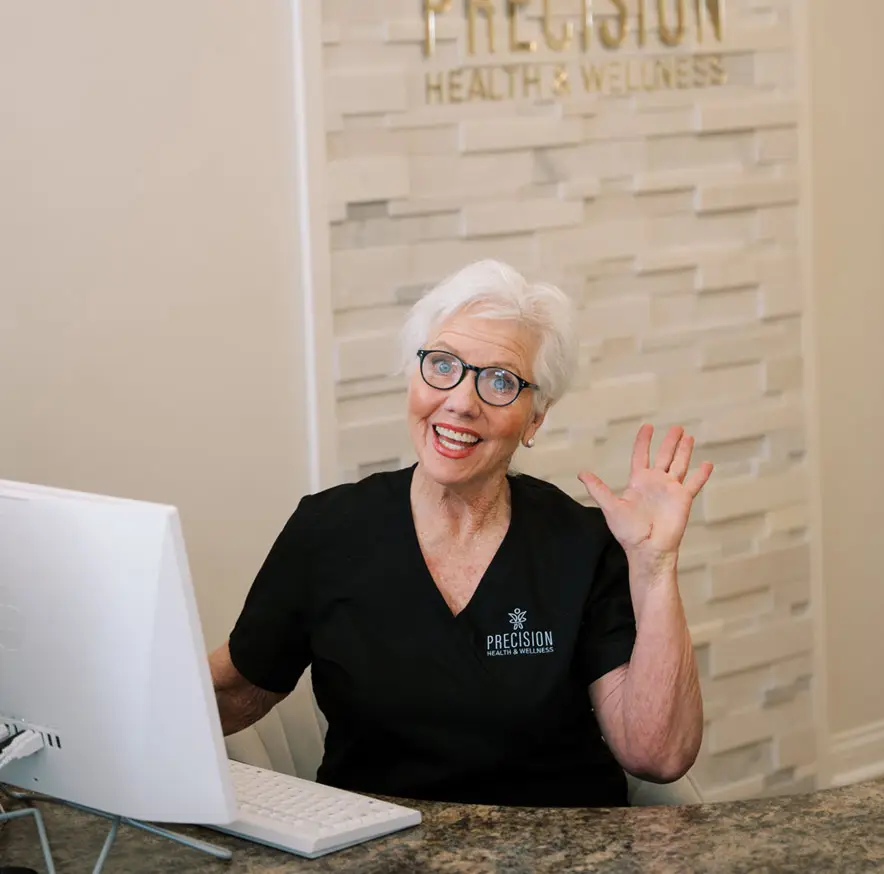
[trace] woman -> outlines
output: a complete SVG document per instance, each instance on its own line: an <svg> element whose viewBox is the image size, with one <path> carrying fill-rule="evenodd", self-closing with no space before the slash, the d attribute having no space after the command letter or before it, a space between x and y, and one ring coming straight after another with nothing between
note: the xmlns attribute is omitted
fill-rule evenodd
<svg viewBox="0 0 884 874"><path fill-rule="evenodd" d="M693 651L677 587L677 557L692 501L712 472L706 463L688 477L693 438L673 427L650 462L651 426L642 426L635 441L628 489L618 498L591 472L578 475L598 507L585 507L546 482L510 471L516 448L532 446L548 408L562 396L575 365L572 311L567 297L554 287L530 284L505 264L479 261L449 278L416 303L402 336L410 367L408 422L418 461L407 469L374 475L303 498L264 562L229 640L210 659L225 734L243 730L291 692L308 663L318 704L329 722L319 781L365 793L449 801L540 806L611 806L627 804L625 771L650 781L673 782L693 764L702 738L702 705Z"/></svg>

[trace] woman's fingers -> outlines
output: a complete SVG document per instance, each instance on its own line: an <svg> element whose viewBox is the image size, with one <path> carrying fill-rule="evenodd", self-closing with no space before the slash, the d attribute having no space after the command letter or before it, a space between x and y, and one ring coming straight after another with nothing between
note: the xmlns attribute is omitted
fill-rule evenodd
<svg viewBox="0 0 884 874"><path fill-rule="evenodd" d="M685 487L690 494L692 498L696 498L700 491L708 480L713 470L713 465L709 462L703 462L698 469L693 472L684 482Z"/></svg>
<svg viewBox="0 0 884 874"><path fill-rule="evenodd" d="M673 426L669 430L659 448L656 456L655 467L662 470L669 471L674 459L681 440L684 434L684 429L679 426Z"/></svg>
<svg viewBox="0 0 884 874"><path fill-rule="evenodd" d="M589 472L584 471L579 474L578 478L585 486L590 496L603 511L611 505L616 499L607 485L597 476Z"/></svg>
<svg viewBox="0 0 884 874"><path fill-rule="evenodd" d="M680 426L672 426L668 431L656 454L654 468L670 473L675 479L684 484L693 497L697 495L711 474L713 467L711 463L706 462L686 480L696 440ZM641 470L647 470L650 465L650 448L654 429L652 425L646 423L639 430L635 440L631 463L631 470L633 474Z"/></svg>
<svg viewBox="0 0 884 874"><path fill-rule="evenodd" d="M683 482L689 467L695 439L691 436L683 433L678 443L671 463L668 469L670 474L677 478L679 482Z"/></svg>
<svg viewBox="0 0 884 874"><path fill-rule="evenodd" d="M647 470L650 465L650 447L654 429L652 425L648 424L643 424L638 432L634 444L631 462L631 471L633 474L641 470Z"/></svg>

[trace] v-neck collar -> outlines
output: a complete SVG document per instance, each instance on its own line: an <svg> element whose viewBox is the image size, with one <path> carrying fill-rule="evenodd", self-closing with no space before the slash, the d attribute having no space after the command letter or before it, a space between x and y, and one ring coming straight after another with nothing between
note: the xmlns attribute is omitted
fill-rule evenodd
<svg viewBox="0 0 884 874"><path fill-rule="evenodd" d="M507 479L510 489L510 520L507 530L470 599L459 613L453 613L436 583L428 567L421 548L410 500L412 480L418 464L414 463L405 478L404 498L402 504L404 511L404 527L417 565L420 569L417 585L422 589L429 587L429 597L448 622L461 624L468 620L469 615L477 609L475 606L480 597L486 597L489 589L493 589L495 580L501 577L511 551L511 543L516 536L517 518L517 490L514 486L513 478L507 475Z"/></svg>

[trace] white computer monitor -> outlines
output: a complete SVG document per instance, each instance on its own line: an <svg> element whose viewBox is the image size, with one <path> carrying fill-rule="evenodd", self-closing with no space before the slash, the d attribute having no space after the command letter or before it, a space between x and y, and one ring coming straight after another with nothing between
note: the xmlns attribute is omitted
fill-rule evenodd
<svg viewBox="0 0 884 874"><path fill-rule="evenodd" d="M41 732L45 745L38 753L2 768L0 782L48 795L103 812L139 820L223 824L237 819L237 808L178 516L175 507L48 488L0 480L0 724Z"/></svg>

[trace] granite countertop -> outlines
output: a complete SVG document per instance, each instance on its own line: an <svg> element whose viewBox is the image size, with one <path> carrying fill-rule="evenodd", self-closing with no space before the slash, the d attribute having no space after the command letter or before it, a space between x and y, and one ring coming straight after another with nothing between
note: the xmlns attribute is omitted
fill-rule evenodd
<svg viewBox="0 0 884 874"><path fill-rule="evenodd" d="M358 872L362 874L399 874L429 872L449 874L599 872L606 874L673 874L679 872L762 872L768 874L836 872L846 874L884 870L884 782L880 780L806 795L696 806L619 809L525 809L427 803L417 803L425 819L419 827L310 861L202 829L182 830L234 850L233 861L225 862L123 826L105 868L106 874L176 872L207 874L277 874L281 872ZM70 809L41 803L59 874L91 871L107 830L107 821ZM28 818L0 826L0 865L28 865L43 872L33 820Z"/></svg>

